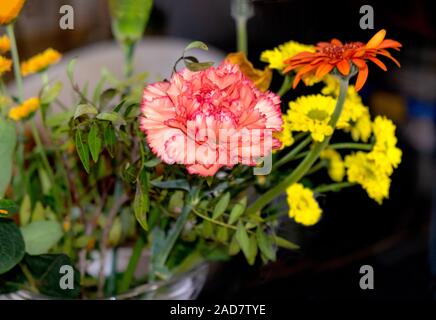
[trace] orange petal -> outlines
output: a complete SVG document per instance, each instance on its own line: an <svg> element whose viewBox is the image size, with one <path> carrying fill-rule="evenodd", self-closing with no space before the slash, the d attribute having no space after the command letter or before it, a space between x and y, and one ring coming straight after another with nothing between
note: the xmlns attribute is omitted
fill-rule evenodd
<svg viewBox="0 0 436 320"><path fill-rule="evenodd" d="M379 46L382 42L384 39L386 34L386 30L385 29L381 29L383 30L378 31L368 42L366 45L367 48L375 48Z"/></svg>
<svg viewBox="0 0 436 320"><path fill-rule="evenodd" d="M336 64L336 66L341 73L345 76L349 74L350 70L350 65L348 60L347 59L343 59L343 60Z"/></svg>
<svg viewBox="0 0 436 320"><path fill-rule="evenodd" d="M364 68L360 69L358 74L355 86L356 91L358 91L362 88L366 81L368 76L368 68L367 66Z"/></svg>
<svg viewBox="0 0 436 320"><path fill-rule="evenodd" d="M336 40L335 38L331 40L331 44L338 45L336 46L341 46L343 45L341 41L337 39Z"/></svg>
<svg viewBox="0 0 436 320"><path fill-rule="evenodd" d="M374 63L382 69L382 70L387 71L387 67L386 66L383 62L378 59L374 57L368 57L368 59Z"/></svg>
<svg viewBox="0 0 436 320"><path fill-rule="evenodd" d="M365 60L361 59L354 59L356 58L352 59L352 61L359 69L364 68L365 68L366 64Z"/></svg>
<svg viewBox="0 0 436 320"><path fill-rule="evenodd" d="M316 78L320 79L322 78L332 70L334 66L330 64L321 64L316 71L315 76Z"/></svg>
<svg viewBox="0 0 436 320"><path fill-rule="evenodd" d="M386 39L382 41L382 43L377 47L380 49L392 48L398 50L398 48L402 47L402 44L397 41L389 39Z"/></svg>
<svg viewBox="0 0 436 320"><path fill-rule="evenodd" d="M379 54L387 57L393 61L398 67L402 67L401 66L398 60L397 60L393 57L387 52L386 53L384 52L379 52Z"/></svg>

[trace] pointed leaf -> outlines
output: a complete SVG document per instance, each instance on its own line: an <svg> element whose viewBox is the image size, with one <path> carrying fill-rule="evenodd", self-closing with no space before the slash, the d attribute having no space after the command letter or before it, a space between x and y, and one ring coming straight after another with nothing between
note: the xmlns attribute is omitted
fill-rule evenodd
<svg viewBox="0 0 436 320"><path fill-rule="evenodd" d="M76 130L75 139L76 149L83 166L87 173L91 172L90 171L90 167L89 150L88 145L84 143L81 130Z"/></svg>
<svg viewBox="0 0 436 320"><path fill-rule="evenodd" d="M230 193L228 192L226 192L219 200L215 206L212 217L213 219L217 219L219 217L224 213L228 206L230 199Z"/></svg>
<svg viewBox="0 0 436 320"><path fill-rule="evenodd" d="M94 162L97 162L100 154L102 150L102 140L99 135L99 127L97 123L94 123L91 127L90 131L88 135L88 142L89 148L92 158Z"/></svg>
<svg viewBox="0 0 436 320"><path fill-rule="evenodd" d="M36 255L47 253L53 246L57 244L62 237L63 233L62 227L59 222L53 221L35 221L26 226L21 228L21 230L25 244L27 254Z"/></svg>

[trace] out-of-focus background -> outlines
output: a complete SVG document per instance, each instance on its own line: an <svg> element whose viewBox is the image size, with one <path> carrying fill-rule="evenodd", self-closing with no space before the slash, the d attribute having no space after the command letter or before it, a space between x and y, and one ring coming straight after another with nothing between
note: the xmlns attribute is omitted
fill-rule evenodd
<svg viewBox="0 0 436 320"><path fill-rule="evenodd" d="M248 23L249 58L257 66L262 66L259 57L262 50L269 49L289 40L310 43L337 38L347 41L366 41L379 29L387 29L389 38L397 39L404 45L401 53L394 55L403 63L400 70L391 63L387 73L373 67L362 95L373 115L384 114L393 119L398 127L399 144L404 154L402 163L393 177L390 199L379 207L359 189L348 190L321 200L324 210L324 217L320 223L310 228L301 227L290 222L286 228L291 234L291 238L302 246L300 252L280 252L278 262L265 266L258 265L249 269L241 258L217 267L200 298L296 298L308 300L322 298L345 298L390 299L395 298L436 299L436 173L435 169L436 77L436 13L431 0L412 0L397 2L376 0L365 1L253 0L255 15ZM106 0L28 0L22 13L24 17L17 22L18 43L23 57L27 58L49 47L65 52L111 39L110 20ZM224 52L235 51L235 26L230 14L230 0L156 0L145 37L173 37L203 41ZM375 290L361 290L359 286L359 270L362 265L372 265L375 273ZM74 8L75 30L60 30L59 25L59 8L67 3ZM374 30L362 30L359 25L360 16L359 10L362 5L371 5L374 10ZM273 89L280 84L273 80Z"/></svg>

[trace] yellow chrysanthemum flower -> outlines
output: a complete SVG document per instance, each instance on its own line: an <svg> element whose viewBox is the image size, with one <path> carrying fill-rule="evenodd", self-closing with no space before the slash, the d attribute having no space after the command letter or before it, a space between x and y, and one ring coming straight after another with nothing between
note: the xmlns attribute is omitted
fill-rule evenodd
<svg viewBox="0 0 436 320"><path fill-rule="evenodd" d="M25 0L1 0L0 3L0 24L2 25L6 25L12 22L17 17L21 10L25 2Z"/></svg>
<svg viewBox="0 0 436 320"><path fill-rule="evenodd" d="M272 69L276 69L282 71L285 66L283 62L284 60L289 58L301 52L307 51L310 52L315 52L315 47L311 45L300 44L300 43L294 41L290 41L280 45L272 50L268 50L264 51L261 55L260 60L269 64L268 67Z"/></svg>
<svg viewBox="0 0 436 320"><path fill-rule="evenodd" d="M255 85L260 91L265 92L269 88L272 78L272 71L267 67L263 70L255 69L251 62L247 59L246 55L242 52L237 52L235 53L231 53L227 55L226 60L231 63L238 65L243 74L249 78Z"/></svg>
<svg viewBox="0 0 436 320"><path fill-rule="evenodd" d="M392 174L394 168L397 168L401 161L402 153L400 149L396 147L397 141L395 134L396 128L392 121L382 116L377 116L374 121L373 126L373 130L375 139L375 143L373 149L370 153L370 158L376 160L382 168L386 171L388 175Z"/></svg>
<svg viewBox="0 0 436 320"><path fill-rule="evenodd" d="M289 108L287 115L289 121L289 125L292 131L310 132L313 139L319 142L323 141L325 137L330 136L333 132L333 128L328 124L335 108L336 102L332 97L324 96L319 94L317 95L302 96L295 101L289 103ZM346 117L341 115L337 125L338 128L344 128L348 126L348 123Z"/></svg>
<svg viewBox="0 0 436 320"><path fill-rule="evenodd" d="M34 97L27 100L20 105L14 107L9 110L9 118L15 121L18 121L28 117L28 116L40 108L40 103L39 98L35 97Z"/></svg>
<svg viewBox="0 0 436 320"><path fill-rule="evenodd" d="M336 99L339 95L340 87L339 83L339 79L334 76L330 75L328 75L322 79L325 84L324 88L320 92L325 95L331 96ZM358 103L362 103L362 102L361 98L353 85L349 85L348 88L347 92L346 101L350 101Z"/></svg>
<svg viewBox="0 0 436 320"><path fill-rule="evenodd" d="M4 54L10 50L10 40L8 36L6 35L2 35L4 36L0 36L0 53Z"/></svg>
<svg viewBox="0 0 436 320"><path fill-rule="evenodd" d="M317 223L320 219L322 212L317 202L314 198L313 192L309 189L304 187L302 184L297 183L292 185L286 190L287 194L287 201L290 209L289 212L289 217L293 218L297 222L307 226L313 225Z"/></svg>
<svg viewBox="0 0 436 320"><path fill-rule="evenodd" d="M354 86L350 85L348 88L346 99L342 115L343 120L348 119L349 126L342 129L347 132L350 132L353 140L367 142L371 134L372 130L371 126L372 126L368 107L364 106L361 99ZM339 92L339 81L335 76L328 75L323 80L326 85L322 90L322 94L330 96L337 99Z"/></svg>
<svg viewBox="0 0 436 320"><path fill-rule="evenodd" d="M43 52L33 57L26 61L21 64L21 72L23 76L25 76L42 71L49 67L51 65L57 63L61 59L62 55L57 51L51 48L49 48Z"/></svg>
<svg viewBox="0 0 436 320"><path fill-rule="evenodd" d="M12 60L6 58L2 56L0 56L0 76L4 74L6 72L10 71L12 66Z"/></svg>
<svg viewBox="0 0 436 320"><path fill-rule="evenodd" d="M339 182L343 180L345 173L345 166L341 156L336 150L332 149L326 149L321 152L320 157L321 159L329 161L328 162L328 173L331 179L336 182Z"/></svg>
<svg viewBox="0 0 436 320"><path fill-rule="evenodd" d="M287 115L282 115L283 120L282 131L278 132L276 132L272 135L276 138L282 143L280 150L290 146L294 143L294 138L293 138L291 126L289 122L288 117Z"/></svg>
<svg viewBox="0 0 436 320"><path fill-rule="evenodd" d="M347 169L347 173L348 181L352 183L358 183L365 189L369 197L373 199L380 204L381 204L384 199L389 197L389 190L391 181L388 174L383 169L376 160L371 158L370 153L358 152L345 157L345 166Z"/></svg>

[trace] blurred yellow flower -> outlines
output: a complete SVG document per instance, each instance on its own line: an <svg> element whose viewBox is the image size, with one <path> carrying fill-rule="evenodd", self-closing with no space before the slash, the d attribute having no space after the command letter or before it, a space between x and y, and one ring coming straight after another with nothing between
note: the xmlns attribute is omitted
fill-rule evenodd
<svg viewBox="0 0 436 320"><path fill-rule="evenodd" d="M381 204L384 199L389 197L389 190L391 181L388 174L381 168L375 159L370 158L370 153L365 153L360 151L345 157L345 166L347 169L347 173L348 181L352 183L358 183L365 189L369 197L373 199L378 203Z"/></svg>
<svg viewBox="0 0 436 320"><path fill-rule="evenodd" d="M0 36L0 53L4 54L10 50L10 40L8 36L6 35L2 35L4 36Z"/></svg>
<svg viewBox="0 0 436 320"><path fill-rule="evenodd" d="M240 69L244 74L246 76L251 80L260 91L265 92L269 88L272 78L272 71L267 67L263 70L255 69L251 62L247 58L243 52L237 52L235 53L231 53L227 55L226 60L231 63L238 65Z"/></svg>
<svg viewBox="0 0 436 320"><path fill-rule="evenodd" d="M292 185L286 190L287 196L287 201L290 209L288 215L292 218L298 223L308 226L316 224L320 219L322 212L317 202L314 198L313 192L309 189L304 187L302 184L297 183Z"/></svg>
<svg viewBox="0 0 436 320"><path fill-rule="evenodd" d="M395 134L396 127L391 120L385 117L381 116L377 116L374 121L373 126L373 130L375 139L375 143L373 149L369 155L370 158L376 160L379 165L385 170L388 175L392 174L394 168L397 168L401 161L402 153L400 149L396 147L397 141Z"/></svg>
<svg viewBox="0 0 436 320"><path fill-rule="evenodd" d="M25 0L0 0L0 24L2 25L6 25L10 23L17 17L21 10L25 2Z"/></svg>
<svg viewBox="0 0 436 320"><path fill-rule="evenodd" d="M328 173L331 179L336 182L339 182L343 180L345 173L345 166L341 156L336 150L332 149L326 149L321 152L320 157L321 159L329 161L328 162Z"/></svg>
<svg viewBox="0 0 436 320"><path fill-rule="evenodd" d="M9 213L7 210L0 209L0 214L4 214L5 215Z"/></svg>
<svg viewBox="0 0 436 320"><path fill-rule="evenodd" d="M322 79L325 84L325 85L321 92L322 94L331 96L335 98L339 97L339 89L340 91L339 83L339 79L331 75L327 75ZM346 99L348 101L350 101L362 103L361 98L353 85L349 85L348 87Z"/></svg>
<svg viewBox="0 0 436 320"><path fill-rule="evenodd" d="M62 55L57 51L51 48L49 48L43 52L33 57L26 61L21 64L21 72L23 76L25 76L42 71L49 67L51 65L57 63L61 59Z"/></svg>
<svg viewBox="0 0 436 320"><path fill-rule="evenodd" d="M0 76L1 76L6 72L10 71L12 66L12 60L6 58L2 56L0 56Z"/></svg>
<svg viewBox="0 0 436 320"><path fill-rule="evenodd" d="M290 146L294 143L294 139L292 133L292 129L287 115L282 115L283 120L282 131L273 133L273 136L279 140L282 144L280 148L280 150Z"/></svg>
<svg viewBox="0 0 436 320"><path fill-rule="evenodd" d="M315 47L311 45L307 45L303 44L293 41L288 42L284 43L273 49L264 51L261 55L260 60L269 64L268 67L272 69L276 69L280 71L284 69L285 65L283 61L301 52L307 51L308 52L315 52Z"/></svg>
<svg viewBox="0 0 436 320"><path fill-rule="evenodd" d="M28 116L40 108L40 103L39 98L35 97L34 97L27 100L20 105L14 107L9 110L9 118L15 121L18 121L28 117Z"/></svg>

